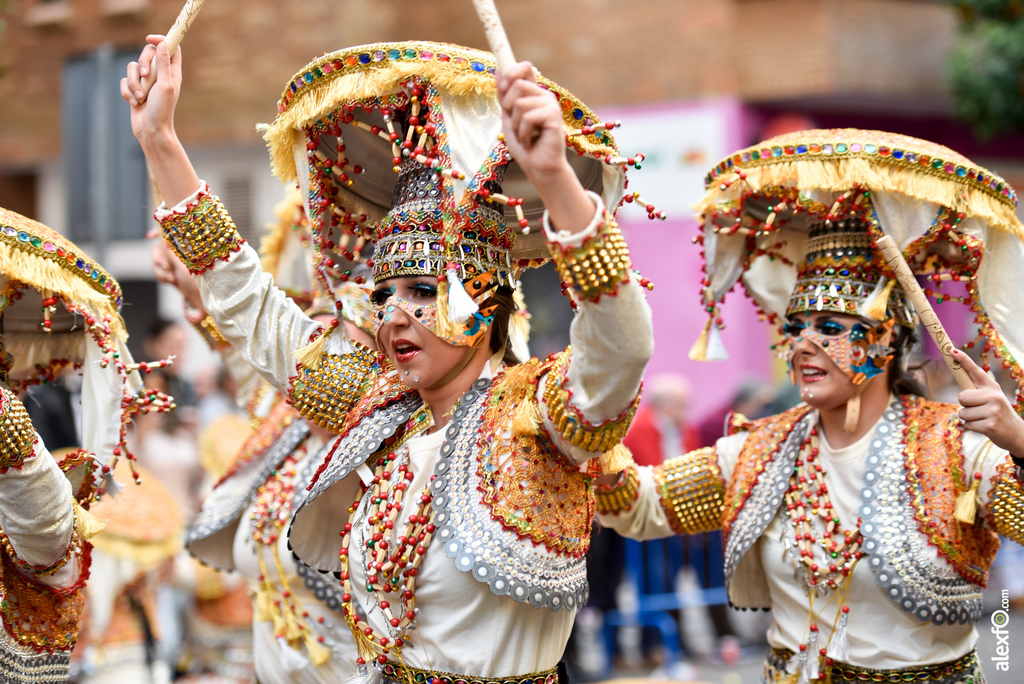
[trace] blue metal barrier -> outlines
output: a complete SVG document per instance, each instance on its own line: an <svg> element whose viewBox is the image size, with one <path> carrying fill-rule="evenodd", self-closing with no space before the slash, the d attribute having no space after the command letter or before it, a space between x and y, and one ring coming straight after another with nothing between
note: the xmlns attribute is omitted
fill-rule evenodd
<svg viewBox="0 0 1024 684"><path fill-rule="evenodd" d="M604 617L604 636L609 656L615 651L615 628L627 626L652 627L658 629L665 654L666 666L678 661L681 655L681 646L676 617L669 611L726 603L727 597L724 585L724 558L721 532L676 537L642 542L625 539L625 558L624 581L632 583L638 598L637 610L633 612L618 610L607 611ZM685 566L693 567L699 579L701 591L684 594L676 593L674 585L677 574Z"/></svg>

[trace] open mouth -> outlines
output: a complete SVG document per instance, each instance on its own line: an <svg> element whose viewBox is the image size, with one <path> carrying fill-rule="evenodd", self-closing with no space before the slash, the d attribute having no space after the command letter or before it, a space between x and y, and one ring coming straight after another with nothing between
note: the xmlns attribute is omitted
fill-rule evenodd
<svg viewBox="0 0 1024 684"><path fill-rule="evenodd" d="M825 371L817 367L804 365L806 366L801 366L801 377L804 382L816 382L823 379L828 375Z"/></svg>
<svg viewBox="0 0 1024 684"><path fill-rule="evenodd" d="M422 349L405 339L393 340L391 345L395 353L395 358L398 363L406 363L412 360Z"/></svg>

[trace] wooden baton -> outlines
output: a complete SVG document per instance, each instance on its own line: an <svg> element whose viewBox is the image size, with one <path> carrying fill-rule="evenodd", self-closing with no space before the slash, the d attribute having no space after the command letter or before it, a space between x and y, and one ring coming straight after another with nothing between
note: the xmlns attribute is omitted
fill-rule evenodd
<svg viewBox="0 0 1024 684"><path fill-rule="evenodd" d="M185 4L165 37L169 55L173 56L174 52L190 27L194 19L203 6L205 0L186 0ZM149 73L142 80L143 90L147 95L156 79L156 73L155 65L151 64Z"/></svg>
<svg viewBox="0 0 1024 684"><path fill-rule="evenodd" d="M943 358L961 389L976 389L975 384L963 366L953 358L952 353L954 346L934 311L932 306L899 248L890 236L883 236L876 241L876 246L895 274L896 278L915 307L923 325L928 331L941 353Z"/></svg>
<svg viewBox="0 0 1024 684"><path fill-rule="evenodd" d="M491 50L497 60L499 69L503 72L517 64L499 14L493 0L473 0L473 4L482 23Z"/></svg>

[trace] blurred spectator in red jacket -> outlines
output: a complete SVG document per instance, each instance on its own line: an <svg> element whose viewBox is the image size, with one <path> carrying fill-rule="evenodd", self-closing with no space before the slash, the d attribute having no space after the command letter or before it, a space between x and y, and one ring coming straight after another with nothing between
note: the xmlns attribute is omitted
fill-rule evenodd
<svg viewBox="0 0 1024 684"><path fill-rule="evenodd" d="M632 452L634 460L638 465L659 466L665 459L677 456L700 446L700 436L697 428L688 423L691 389L686 377L673 374L662 374L653 378L645 392L645 402L641 405L623 442Z"/></svg>

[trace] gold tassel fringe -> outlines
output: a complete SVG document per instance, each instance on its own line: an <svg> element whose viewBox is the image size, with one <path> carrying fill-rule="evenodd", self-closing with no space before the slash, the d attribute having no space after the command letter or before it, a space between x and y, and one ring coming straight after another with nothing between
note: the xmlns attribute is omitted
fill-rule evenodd
<svg viewBox="0 0 1024 684"><path fill-rule="evenodd" d="M710 327L714 322L710 317L704 327L702 332L691 348L688 355L691 360L700 361L707 361L707 352Z"/></svg>
<svg viewBox="0 0 1024 684"><path fill-rule="evenodd" d="M954 514L955 519L965 524L972 525L975 523L977 506L977 493L980 483L980 479L974 478L969 489L958 496L956 502Z"/></svg>
<svg viewBox="0 0 1024 684"><path fill-rule="evenodd" d="M914 167L905 167L866 158L852 157L843 160L812 158L804 160L768 164L744 169L749 186L754 192L776 186L795 187L802 192L817 190L845 193L857 184L872 191L886 191L897 192L927 202L932 202L965 214L965 218L977 218L999 230L1024 238L1024 229L1012 206L984 190L955 181L945 175L935 175ZM722 191L720 183L711 183L709 192L692 208L699 215L706 215L715 211L720 203L735 199L735 191Z"/></svg>
<svg viewBox="0 0 1024 684"><path fill-rule="evenodd" d="M336 328L334 325L327 325L321 334L310 343L295 352L296 361L302 366L311 370L315 370L319 368L321 360L328 337L333 333Z"/></svg>
<svg viewBox="0 0 1024 684"><path fill-rule="evenodd" d="M307 630L304 635L304 642L310 661L314 667L318 667L324 665L330 660L331 652L328 648L319 642L315 634Z"/></svg>
<svg viewBox="0 0 1024 684"><path fill-rule="evenodd" d="M435 334L439 337L444 338L452 338L456 337L463 332L464 328L461 328L451 320L448 305L448 295L449 291L447 279L439 281L436 299L437 305Z"/></svg>
<svg viewBox="0 0 1024 684"><path fill-rule="evenodd" d="M76 499L73 503L75 521L74 522L75 529L81 538L88 540L103 530L107 523L107 520L100 520L84 508L81 505Z"/></svg>
<svg viewBox="0 0 1024 684"><path fill-rule="evenodd" d="M604 474L613 474L621 472L630 466L634 461L630 451L624 444L620 443L600 456L601 467Z"/></svg>
<svg viewBox="0 0 1024 684"><path fill-rule="evenodd" d="M541 423L541 419L538 406L535 397L526 396L521 399L513 412L512 429L513 435L518 436L534 435L539 434Z"/></svg>
<svg viewBox="0 0 1024 684"><path fill-rule="evenodd" d="M897 282L895 278L890 278L887 282L870 295L863 305L858 313L864 317L879 321L884 321L887 317L889 298Z"/></svg>
<svg viewBox="0 0 1024 684"><path fill-rule="evenodd" d="M274 211L277 221L266 225L267 233L261 238L258 250L263 270L276 276L281 255L289 235L294 231L294 226L299 224L304 217L303 208L303 202L299 191L293 186L288 187L285 198L275 206Z"/></svg>
<svg viewBox="0 0 1024 684"><path fill-rule="evenodd" d="M274 608L272 599L266 587L265 583L261 582L256 594L256 620L260 622L270 622L274 620Z"/></svg>

